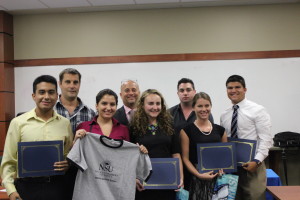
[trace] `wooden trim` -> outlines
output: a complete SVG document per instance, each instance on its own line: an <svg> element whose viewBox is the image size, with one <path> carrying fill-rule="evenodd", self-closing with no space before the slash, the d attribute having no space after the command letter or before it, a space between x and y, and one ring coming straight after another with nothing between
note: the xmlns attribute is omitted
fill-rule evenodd
<svg viewBox="0 0 300 200"><path fill-rule="evenodd" d="M275 58L279 58L300 57L300 50L283 50L279 51L264 51L242 52L234 52L212 53L202 53L180 54L169 54L147 55L141 55L119 56L90 57L61 58L40 59L14 60L15 67L27 67L38 66L61 65L68 65L91 64L96 64L119 63L144 62L156 62L179 61L193 61L216 60L225 60L248 59L252 59Z"/></svg>
<svg viewBox="0 0 300 200"><path fill-rule="evenodd" d="M15 116L15 95L14 93L10 93L0 92L0 121L8 121L14 118Z"/></svg>
<svg viewBox="0 0 300 200"><path fill-rule="evenodd" d="M6 92L10 93L11 91L13 94L14 90L14 66L11 64L4 63L0 63L0 92Z"/></svg>
<svg viewBox="0 0 300 200"><path fill-rule="evenodd" d="M11 36L13 35L13 16L4 11L0 11L0 32L7 34Z"/></svg>
<svg viewBox="0 0 300 200"><path fill-rule="evenodd" d="M6 135L10 122L2 122L1 120L0 125L0 156L4 155L3 154L4 146Z"/></svg>

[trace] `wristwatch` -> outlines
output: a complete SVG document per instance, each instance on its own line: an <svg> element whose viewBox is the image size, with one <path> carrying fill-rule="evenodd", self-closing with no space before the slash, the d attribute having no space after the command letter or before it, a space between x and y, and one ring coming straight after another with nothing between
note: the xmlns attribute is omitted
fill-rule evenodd
<svg viewBox="0 0 300 200"><path fill-rule="evenodd" d="M255 162L256 162L258 168L262 163L262 162L256 159L252 160Z"/></svg>

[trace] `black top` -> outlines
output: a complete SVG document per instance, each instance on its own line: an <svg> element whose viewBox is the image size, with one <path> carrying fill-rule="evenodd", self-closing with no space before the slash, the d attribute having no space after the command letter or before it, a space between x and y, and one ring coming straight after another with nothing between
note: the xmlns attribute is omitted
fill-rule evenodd
<svg viewBox="0 0 300 200"><path fill-rule="evenodd" d="M208 143L221 142L222 136L224 135L225 129L221 126L214 124L213 123L213 128L211 133L209 134L211 135L204 135L193 122L185 127L183 129L187 135L189 139L189 158L191 162L191 163L195 164L199 163L197 161L197 143Z"/></svg>
<svg viewBox="0 0 300 200"><path fill-rule="evenodd" d="M172 107L168 110L172 116L174 120L174 125L176 134L177 133L179 133L181 129L182 129L187 125L194 122L196 119L196 115L194 111L193 110L187 120L185 118L181 108L180 104L179 104ZM212 114L210 114L209 119L212 124L214 123L214 120Z"/></svg>
<svg viewBox="0 0 300 200"><path fill-rule="evenodd" d="M117 109L116 113L115 113L114 117L119 123L124 125L127 126L129 125L129 122L126 115L124 106L120 107L122 108Z"/></svg>
<svg viewBox="0 0 300 200"><path fill-rule="evenodd" d="M158 128L154 136L147 128L147 131L145 135L141 136L134 135L131 130L130 138L132 143L140 143L138 144L143 145L147 148L148 152L150 158L165 158L172 157L172 154L179 153L180 153L180 147L178 134L174 134L170 136L166 135L163 131Z"/></svg>

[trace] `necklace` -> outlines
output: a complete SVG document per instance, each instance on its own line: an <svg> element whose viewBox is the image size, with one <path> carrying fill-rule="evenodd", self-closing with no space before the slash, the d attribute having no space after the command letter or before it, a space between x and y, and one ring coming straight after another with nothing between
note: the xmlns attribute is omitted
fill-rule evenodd
<svg viewBox="0 0 300 200"><path fill-rule="evenodd" d="M148 125L148 131L149 129L152 135L155 135L157 130L158 130L158 124L152 124Z"/></svg>
<svg viewBox="0 0 300 200"><path fill-rule="evenodd" d="M197 125L196 120L194 123L198 129L199 129L202 134L207 136L211 134L213 128L211 123L209 120L209 125L210 131L209 132L205 132L201 131L201 128Z"/></svg>

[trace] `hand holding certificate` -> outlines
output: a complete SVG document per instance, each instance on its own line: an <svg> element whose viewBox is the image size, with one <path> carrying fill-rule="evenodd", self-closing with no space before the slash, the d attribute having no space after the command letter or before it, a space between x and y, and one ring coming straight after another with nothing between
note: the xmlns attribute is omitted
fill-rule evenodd
<svg viewBox="0 0 300 200"><path fill-rule="evenodd" d="M200 173L203 173L211 171L217 172L219 169L223 169L223 171L229 173L236 172L237 166L241 166L246 167L254 158L255 153L256 149L256 141L252 140L239 139L235 138L228 138L229 142L225 143L201 143L197 145L198 161L198 169Z"/></svg>
<svg viewBox="0 0 300 200"><path fill-rule="evenodd" d="M221 169L225 172L231 173L232 172L236 172L237 167L236 162L235 148L235 144L231 143L202 143L197 145L198 161L198 169L200 173L204 173L212 171L216 173Z"/></svg>
<svg viewBox="0 0 300 200"><path fill-rule="evenodd" d="M144 188L147 189L178 189L178 185L180 184L180 176L179 159L177 158L153 158L149 160L151 160L152 168L152 173L149 179L145 182L144 183Z"/></svg>
<svg viewBox="0 0 300 200"><path fill-rule="evenodd" d="M228 141L236 144L236 151L237 165L240 166L241 166L245 163L247 163L253 160L255 155L256 147L256 141L254 140L241 139L235 138L230 138L229 136Z"/></svg>
<svg viewBox="0 0 300 200"><path fill-rule="evenodd" d="M65 160L63 161L55 162L54 165L55 169L54 167L54 171L65 171L69 169L69 165L67 161Z"/></svg>
<svg viewBox="0 0 300 200"><path fill-rule="evenodd" d="M63 161L63 141L39 141L35 142L18 142L18 169L19 177L30 177L43 176L60 175L64 174L64 170L68 167L67 161Z"/></svg>

